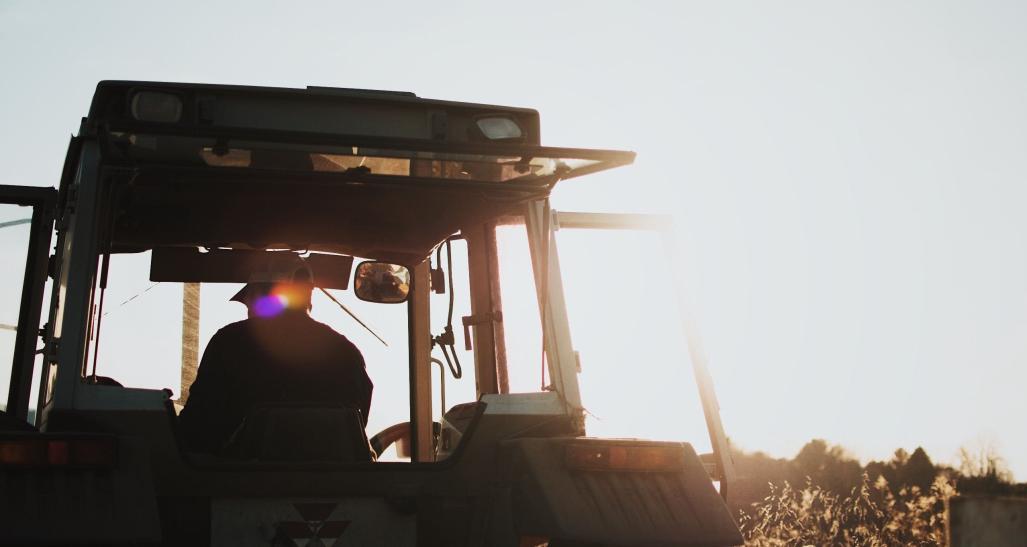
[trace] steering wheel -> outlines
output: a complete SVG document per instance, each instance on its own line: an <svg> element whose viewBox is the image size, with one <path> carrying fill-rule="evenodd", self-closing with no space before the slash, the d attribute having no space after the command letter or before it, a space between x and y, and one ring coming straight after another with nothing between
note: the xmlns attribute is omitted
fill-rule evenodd
<svg viewBox="0 0 1027 547"><path fill-rule="evenodd" d="M410 421L398 423L388 427L373 436L368 440L371 447L375 452L379 456L393 444L399 441L404 441L409 447L412 428ZM441 431L441 424L438 422L432 422L432 450L435 451Z"/></svg>

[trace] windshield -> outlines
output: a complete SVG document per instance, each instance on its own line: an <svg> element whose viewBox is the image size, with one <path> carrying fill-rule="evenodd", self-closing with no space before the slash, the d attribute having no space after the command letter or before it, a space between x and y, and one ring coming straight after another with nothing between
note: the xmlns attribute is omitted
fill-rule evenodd
<svg viewBox="0 0 1027 547"><path fill-rule="evenodd" d="M195 369L214 335L222 328L246 319L247 307L232 299L243 285L238 283L208 283L150 282L151 252L111 255L108 282L86 369L86 381L137 388L171 390L176 412L180 412L185 402L181 396L195 379ZM330 297L317 288L312 291L310 317L346 337L361 353L374 388L366 429L368 436L410 419L409 321L407 304L380 304L358 300L351 290L327 289ZM440 362L432 368L432 421L440 421L445 408L476 400L473 354L465 349L460 336L454 352L461 365L448 366L437 347L433 353ZM454 268L453 289L455 321L459 328L460 316L469 315L468 286L466 249L461 240L452 243ZM431 333L441 333L448 316L448 292L432 296ZM409 458L398 456L394 445L378 458L385 461L405 461ZM342 309L344 305L359 321Z"/></svg>
<svg viewBox="0 0 1027 547"><path fill-rule="evenodd" d="M100 325L98 351L91 355L86 373L108 378L127 387L171 390L175 401L181 406L183 351L190 351L188 341L183 342L183 307L196 304L184 300L184 283L149 281L150 251L145 253L112 255L108 283ZM367 429L372 432L409 419L408 390L407 307L403 305L384 305L360 301L349 291L329 289L333 295L387 342L387 347L318 289L312 293L311 317L345 336L362 352L375 391ZM201 357L214 334L227 325L247 319L246 305L230 300L244 285L235 283L199 283L198 338L195 343Z"/></svg>
<svg viewBox="0 0 1027 547"><path fill-rule="evenodd" d="M581 362L580 385L588 435L601 437L661 439L690 442L698 452L709 452L711 447L679 314L677 294L681 291L659 234L639 231L561 229L557 234L567 306L573 341ZM619 267L610 267L614 257Z"/></svg>
<svg viewBox="0 0 1027 547"><path fill-rule="evenodd" d="M11 368L15 355L15 342L22 298L24 267L29 242L31 210L11 204L0 204L0 255L5 266L0 272L0 286L3 293L3 308L0 312L0 410L6 410L8 397Z"/></svg>
<svg viewBox="0 0 1027 547"><path fill-rule="evenodd" d="M588 436L608 438L642 438L691 442L698 452L709 452L711 447L678 310L678 287L662 241L658 233L637 231L559 229L556 240L572 342L579 371L578 377ZM543 360L541 326L525 226L517 224L497 227L503 317L511 392L537 392L552 385Z"/></svg>

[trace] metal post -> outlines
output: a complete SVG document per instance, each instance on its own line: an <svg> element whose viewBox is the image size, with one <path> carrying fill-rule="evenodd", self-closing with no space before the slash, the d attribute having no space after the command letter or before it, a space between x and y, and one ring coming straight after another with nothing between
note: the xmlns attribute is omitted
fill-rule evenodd
<svg viewBox="0 0 1027 547"><path fill-rule="evenodd" d="M502 298L499 269L498 246L495 223L490 223L486 225L485 239L487 266L489 276L488 280L491 304L493 315L492 326L495 351L495 362L499 393L509 393L509 374L506 349L505 326L501 319L502 305ZM495 318L498 311L500 319Z"/></svg>
<svg viewBox="0 0 1027 547"><path fill-rule="evenodd" d="M410 298L408 302L408 310L410 366L410 385L411 462L427 462L433 459L432 433L431 346L431 338L429 333L430 311L429 305L430 277L428 262L425 261L413 268Z"/></svg>
<svg viewBox="0 0 1027 547"><path fill-rule="evenodd" d="M460 230L467 244L468 262L468 274L470 283L471 317L477 319L470 334L473 341L472 346L474 355L476 390L477 397L500 392L499 381L497 375L495 341L495 322L492 317L494 311L489 280L488 237L486 225L480 224Z"/></svg>

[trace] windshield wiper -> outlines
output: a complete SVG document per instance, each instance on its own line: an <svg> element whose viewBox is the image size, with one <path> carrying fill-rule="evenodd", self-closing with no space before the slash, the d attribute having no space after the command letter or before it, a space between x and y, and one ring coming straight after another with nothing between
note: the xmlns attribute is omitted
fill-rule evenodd
<svg viewBox="0 0 1027 547"><path fill-rule="evenodd" d="M343 304L324 288L318 287L319 290L327 296L330 300L336 304L345 312L365 329L386 346L388 348L388 343L372 329Z"/></svg>

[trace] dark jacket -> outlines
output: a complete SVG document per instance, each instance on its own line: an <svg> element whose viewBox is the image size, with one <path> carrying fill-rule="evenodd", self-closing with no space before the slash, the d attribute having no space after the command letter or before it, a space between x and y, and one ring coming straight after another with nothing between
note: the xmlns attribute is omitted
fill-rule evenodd
<svg viewBox="0 0 1027 547"><path fill-rule="evenodd" d="M372 383L366 373L364 360L358 349L341 334L303 313L287 313L270 319L254 318L227 325L212 337L205 350L187 402L179 417L180 427L190 450L217 453L221 450L252 407L259 404L301 402L342 404L360 410L365 427L371 401Z"/></svg>

